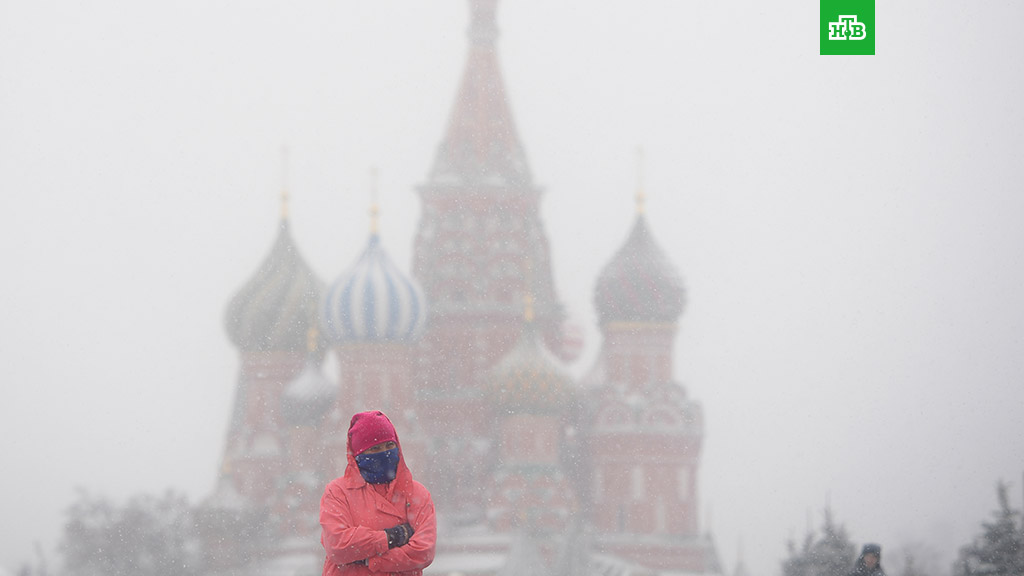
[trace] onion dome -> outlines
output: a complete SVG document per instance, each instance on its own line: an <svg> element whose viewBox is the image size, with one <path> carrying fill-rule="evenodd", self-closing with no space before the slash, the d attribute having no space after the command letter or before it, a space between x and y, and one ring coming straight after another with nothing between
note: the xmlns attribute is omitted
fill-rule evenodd
<svg viewBox="0 0 1024 576"><path fill-rule="evenodd" d="M515 347L496 364L491 373L490 395L496 408L512 411L541 412L559 411L567 404L571 391L568 377L562 370L558 361L543 345L532 324L528 324Z"/></svg>
<svg viewBox="0 0 1024 576"><path fill-rule="evenodd" d="M674 323L684 310L685 292L680 277L652 237L644 215L640 213L627 240L599 275L595 291L595 303L601 325L618 322Z"/></svg>
<svg viewBox="0 0 1024 576"><path fill-rule="evenodd" d="M305 425L309 426L317 424L330 409L336 394L336 389L332 382L324 376L314 359L310 357L301 373L286 386L282 400L283 416L290 425Z"/></svg>
<svg viewBox="0 0 1024 576"><path fill-rule="evenodd" d="M287 218L282 218L277 238L270 252L254 275L231 300L226 313L225 324L230 339L239 348L246 351L306 351L306 336L316 317L316 309L321 297L323 284L314 274L298 252L291 235Z"/></svg>
<svg viewBox="0 0 1024 576"><path fill-rule="evenodd" d="M331 285L323 304L321 322L328 339L336 343L356 341L412 341L422 333L425 321L425 299L419 286L411 279L400 272L383 249L378 235L373 233L365 250L355 265Z"/></svg>

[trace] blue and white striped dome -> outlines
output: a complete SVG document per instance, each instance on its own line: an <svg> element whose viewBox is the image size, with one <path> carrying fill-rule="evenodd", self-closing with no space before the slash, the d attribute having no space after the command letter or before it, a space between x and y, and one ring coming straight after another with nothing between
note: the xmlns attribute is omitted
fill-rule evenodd
<svg viewBox="0 0 1024 576"><path fill-rule="evenodd" d="M373 234L366 249L353 268L341 276L328 290L322 309L321 322L327 338L334 342L359 341L408 341L416 338L421 334L425 321L425 299L419 286L400 272L384 251L377 234Z"/></svg>

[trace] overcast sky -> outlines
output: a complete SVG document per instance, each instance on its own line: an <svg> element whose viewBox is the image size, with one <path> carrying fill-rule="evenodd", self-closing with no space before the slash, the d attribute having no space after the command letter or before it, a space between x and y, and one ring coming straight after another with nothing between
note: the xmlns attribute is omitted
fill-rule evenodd
<svg viewBox="0 0 1024 576"><path fill-rule="evenodd" d="M776 575L787 539L819 524L826 501L857 543L877 540L888 550L923 541L945 565L995 505L995 482L1008 479L1018 508L1024 467L1024 44L1024 4L1014 1L877 1L877 57L818 57L817 3L502 0L500 51L514 114L542 200L559 294L589 336L578 374L592 361L598 344L592 301L593 283L632 225L636 147L645 149L644 181L653 233L684 277L690 298L677 345L676 376L705 409L706 430L701 473L702 520L731 572L739 547L755 576ZM0 567L11 569L32 558L35 540L52 551L77 486L122 500L131 494L179 489L196 502L211 491L220 458L238 364L222 325L224 306L266 255L276 233L282 145L288 148L293 233L309 264L328 282L355 261L367 240L370 167L380 170L381 236L393 259L408 271L419 206L414 186L425 179L454 97L466 50L467 2L336 1L0 2L0 207L6 218L1 230L0 403Z"/></svg>

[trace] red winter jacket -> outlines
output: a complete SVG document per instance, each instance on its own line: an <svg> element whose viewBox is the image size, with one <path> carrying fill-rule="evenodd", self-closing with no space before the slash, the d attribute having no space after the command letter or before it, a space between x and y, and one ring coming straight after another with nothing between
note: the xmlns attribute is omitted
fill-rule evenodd
<svg viewBox="0 0 1024 576"><path fill-rule="evenodd" d="M321 540L326 552L323 576L377 576L380 572L405 576L421 576L423 569L430 565L434 557L436 538L436 522L434 506L429 492L423 485L415 481L405 463L399 442L399 460L395 480L387 484L368 485L362 478L350 446L347 450L347 465L344 475L330 482L325 489L320 508ZM414 535L405 545L389 549L384 530L407 522L413 527ZM366 565L352 563L366 559Z"/></svg>

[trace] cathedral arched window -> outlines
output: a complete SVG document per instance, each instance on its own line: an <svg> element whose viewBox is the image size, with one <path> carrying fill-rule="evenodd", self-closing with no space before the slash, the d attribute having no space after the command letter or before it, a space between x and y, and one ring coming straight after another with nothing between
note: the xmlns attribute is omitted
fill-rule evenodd
<svg viewBox="0 0 1024 576"><path fill-rule="evenodd" d="M680 467L678 470L677 484L678 488L680 501L685 502L689 501L690 491L690 473L687 467Z"/></svg>
<svg viewBox="0 0 1024 576"><path fill-rule="evenodd" d="M663 533L667 531L667 516L666 512L667 508L664 506L655 506L654 511L655 513L653 531L657 533Z"/></svg>
<svg viewBox="0 0 1024 576"><path fill-rule="evenodd" d="M644 468L637 466L631 470L631 493L633 500L643 500L646 495L646 478Z"/></svg>

